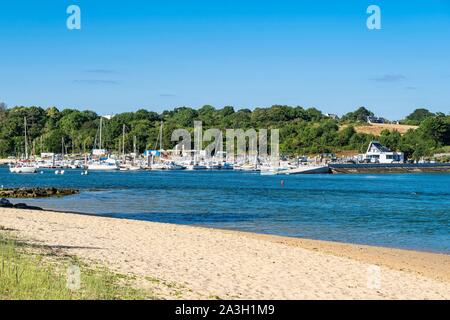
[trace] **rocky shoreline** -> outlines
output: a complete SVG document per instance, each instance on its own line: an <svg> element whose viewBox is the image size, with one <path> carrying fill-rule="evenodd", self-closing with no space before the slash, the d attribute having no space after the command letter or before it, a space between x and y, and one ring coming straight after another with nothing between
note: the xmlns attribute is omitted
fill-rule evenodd
<svg viewBox="0 0 450 320"><path fill-rule="evenodd" d="M19 209L38 210L44 210L40 207L34 206L30 206L24 203L21 203L13 204L7 199L4 198L0 199L0 208L14 208Z"/></svg>
<svg viewBox="0 0 450 320"><path fill-rule="evenodd" d="M72 189L45 188L11 188L7 189L0 189L0 198L40 198L51 197L55 196L58 197L71 195L78 194L80 190Z"/></svg>

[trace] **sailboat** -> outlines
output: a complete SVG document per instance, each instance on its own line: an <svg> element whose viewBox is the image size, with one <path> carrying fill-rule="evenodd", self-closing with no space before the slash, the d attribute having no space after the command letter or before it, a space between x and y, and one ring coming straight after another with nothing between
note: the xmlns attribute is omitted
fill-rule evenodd
<svg viewBox="0 0 450 320"><path fill-rule="evenodd" d="M186 169L186 167L172 160L168 159L165 159L163 163L163 168L166 170L182 170ZM163 141L163 123L161 120L160 135L159 139L160 143L160 147L161 153L163 149L162 145Z"/></svg>
<svg viewBox="0 0 450 320"><path fill-rule="evenodd" d="M168 159L158 162L154 162L154 158L156 154L162 155L163 151L163 121L161 121L160 130L159 135L155 144L157 147L159 142L159 151L155 151L155 155L152 155L152 160L150 164L150 169L153 170L182 170L187 168L183 166L174 162L175 161L169 160Z"/></svg>
<svg viewBox="0 0 450 320"><path fill-rule="evenodd" d="M93 160L88 163L88 170L97 171L112 171L119 170L119 166L117 164L116 160L115 160L108 157L106 158L101 158L98 160ZM106 152L107 151L102 149L102 133L103 121L103 117L100 118L99 137L99 149L95 150L94 148L93 152L94 154L96 153L100 156L106 153Z"/></svg>
<svg viewBox="0 0 450 320"><path fill-rule="evenodd" d="M206 165L201 162L198 162L192 161L186 165L186 169L189 170L204 170L208 169L207 165Z"/></svg>
<svg viewBox="0 0 450 320"><path fill-rule="evenodd" d="M154 161L155 155L157 155L156 151L154 155L152 152L151 158L150 169L153 170L162 170L166 169L164 163L160 162L156 162ZM162 140L163 126L163 122L161 121L159 134L156 141L155 145L157 148L159 142L160 151L161 149L162 151ZM158 153L161 157L161 151L158 152Z"/></svg>
<svg viewBox="0 0 450 320"><path fill-rule="evenodd" d="M184 163L187 170L204 170L208 169L208 168L204 161L199 161L198 157L195 151L191 161L188 161Z"/></svg>
<svg viewBox="0 0 450 320"><path fill-rule="evenodd" d="M136 165L137 147L137 140L135 135L133 138L133 160L131 166L129 166L129 170L132 171L138 171L142 169L140 165Z"/></svg>
<svg viewBox="0 0 450 320"><path fill-rule="evenodd" d="M17 163L9 168L11 173L37 173L36 166L28 160L28 147L27 126L27 120L25 116L24 119L24 127L25 147L25 160Z"/></svg>
<svg viewBox="0 0 450 320"><path fill-rule="evenodd" d="M126 126L124 123L123 127L122 146L122 156L123 158L122 163L120 166L120 170L123 171L136 171L141 170L141 167L135 165L136 147L136 137L133 138L134 151L133 162L131 163L127 163L125 152L125 136Z"/></svg>

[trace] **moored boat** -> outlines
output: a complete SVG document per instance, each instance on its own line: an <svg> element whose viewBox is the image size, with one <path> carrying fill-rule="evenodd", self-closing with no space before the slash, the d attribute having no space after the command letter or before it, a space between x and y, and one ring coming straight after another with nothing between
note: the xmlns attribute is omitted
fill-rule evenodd
<svg viewBox="0 0 450 320"><path fill-rule="evenodd" d="M256 164L248 163L247 163L240 166L237 166L233 167L237 170L246 171L258 171L260 170Z"/></svg>
<svg viewBox="0 0 450 320"><path fill-rule="evenodd" d="M37 173L36 164L29 161L28 158L28 145L27 124L27 120L25 116L24 118L24 136L25 156L25 160L12 165L11 165L9 169L11 173Z"/></svg>
<svg viewBox="0 0 450 320"><path fill-rule="evenodd" d="M165 170L182 170L186 169L186 167L176 163L173 161L166 161L165 163L164 161L164 166Z"/></svg>
<svg viewBox="0 0 450 320"><path fill-rule="evenodd" d="M209 168L205 165L201 163L189 163L191 164L187 164L186 167L187 170L205 170Z"/></svg>
<svg viewBox="0 0 450 320"><path fill-rule="evenodd" d="M11 173L36 173L37 171L36 167L31 163L17 163L16 165L12 165L9 169Z"/></svg>
<svg viewBox="0 0 450 320"><path fill-rule="evenodd" d="M108 159L104 161L93 161L89 163L88 164L87 168L91 171L112 171L119 170L119 167L114 159Z"/></svg>
<svg viewBox="0 0 450 320"><path fill-rule="evenodd" d="M330 168L326 165L302 165L296 168L282 171L281 171L276 174L284 174L288 175L293 174L313 174L328 173L330 172Z"/></svg>
<svg viewBox="0 0 450 320"><path fill-rule="evenodd" d="M222 168L222 165L218 162L212 162L208 163L206 167L208 168L206 169L214 170L218 170Z"/></svg>

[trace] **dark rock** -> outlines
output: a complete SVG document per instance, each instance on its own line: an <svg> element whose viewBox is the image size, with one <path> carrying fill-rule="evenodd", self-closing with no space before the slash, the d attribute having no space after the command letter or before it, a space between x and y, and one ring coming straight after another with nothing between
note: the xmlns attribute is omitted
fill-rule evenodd
<svg viewBox="0 0 450 320"><path fill-rule="evenodd" d="M0 201L0 207L6 208L10 208L13 207L13 204L11 203L10 202L8 199L2 198Z"/></svg>
<svg viewBox="0 0 450 320"><path fill-rule="evenodd" d="M28 206L25 208L23 209L32 210L43 210L43 208L35 206Z"/></svg>
<svg viewBox="0 0 450 320"><path fill-rule="evenodd" d="M35 206L28 206L27 204L23 203L18 203L14 205L7 199L3 198L1 199L0 200L0 208L14 208L18 209L37 210L43 210L42 208Z"/></svg>
<svg viewBox="0 0 450 320"><path fill-rule="evenodd" d="M28 207L27 204L23 203L18 203L14 205L14 208L17 208L22 209Z"/></svg>
<svg viewBox="0 0 450 320"><path fill-rule="evenodd" d="M71 189L44 188L17 188L13 189L0 189L0 197L9 198L39 198L55 196L64 196L71 195L79 193L79 190Z"/></svg>
<svg viewBox="0 0 450 320"><path fill-rule="evenodd" d="M14 205L14 208L18 209L35 210L44 210L40 207L34 206L28 206L27 204L23 203L18 203Z"/></svg>

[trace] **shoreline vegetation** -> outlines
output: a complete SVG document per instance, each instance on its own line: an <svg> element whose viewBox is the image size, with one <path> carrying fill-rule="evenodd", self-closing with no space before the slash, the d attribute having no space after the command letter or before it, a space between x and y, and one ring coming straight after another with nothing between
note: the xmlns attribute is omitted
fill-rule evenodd
<svg viewBox="0 0 450 320"><path fill-rule="evenodd" d="M118 279L109 290L110 295L105 296L96 291L84 294L75 293L73 297L64 293L58 293L55 298L119 298L210 299L450 299L450 255L314 240L187 226L55 212L23 210L0 208L0 238L2 257L5 251L20 255L29 264L36 252L26 250L40 248L40 255L68 257L66 261L81 261L82 276L87 270L101 270L93 274L96 283L102 279ZM380 285L373 287L369 286L368 270L379 268ZM117 294L117 283L125 285L125 294ZM38 273L45 271L45 264L33 264ZM12 291L15 287L13 275L8 286ZM106 284L101 284L97 287L102 290ZM32 287L33 276L28 279ZM21 245L10 245L13 238L15 243ZM63 276L59 271L60 283Z"/></svg>
<svg viewBox="0 0 450 320"><path fill-rule="evenodd" d="M164 123L164 131L161 143L167 149L173 148L177 142L171 140L171 134L176 129L186 129L191 132L195 121L202 121L203 129L216 128L224 131L231 128L238 129L280 129L280 154L287 157L333 153L354 155L364 151L370 141L377 140L392 150L404 152L406 159L418 160L425 158L445 162L449 162L450 140L450 116L440 112L433 113L425 109L417 109L401 121L375 117L374 113L363 106L340 117L336 115L323 113L315 108L305 108L298 106L275 105L268 108L243 109L235 110L231 105L218 109L208 104L198 109L181 107L159 113L141 109L135 112L127 112L114 115L103 116L104 129L102 147L114 153L120 153L124 150L133 150L135 141L138 154L157 147L160 124ZM81 111L73 109L60 110L55 107L44 108L19 106L11 108L0 106L0 158L13 157L19 158L25 154L24 145L25 118L27 119L29 146L32 155L44 153L85 154L95 147L101 115L89 110ZM371 119L383 122L382 124L370 123ZM435 154L444 155L435 158Z"/></svg>
<svg viewBox="0 0 450 320"><path fill-rule="evenodd" d="M132 284L132 277L113 272L104 267L86 264L76 257L68 255L58 247L38 244L20 240L11 234L12 230L0 226L0 300L74 300L95 299L106 300L129 299L154 299L150 292L135 288ZM79 269L81 276L79 282L79 287L71 287L68 277L68 269L74 266Z"/></svg>

